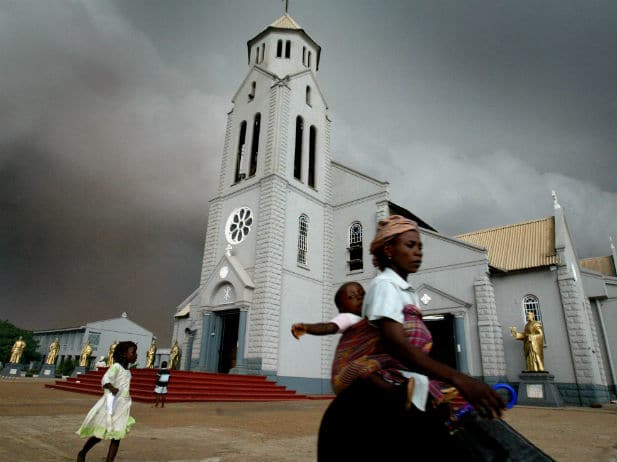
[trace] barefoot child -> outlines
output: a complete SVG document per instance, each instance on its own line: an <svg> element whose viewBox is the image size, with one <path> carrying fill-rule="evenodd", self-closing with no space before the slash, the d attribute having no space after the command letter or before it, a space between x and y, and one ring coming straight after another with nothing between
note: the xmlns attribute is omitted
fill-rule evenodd
<svg viewBox="0 0 617 462"><path fill-rule="evenodd" d="M137 345L132 341L118 342L113 355L114 363L106 372L102 379L103 396L92 408L87 415L82 425L77 432L80 437L88 439L77 457L77 462L84 462L86 455L91 448L103 439L110 440L106 462L113 462L118 451L120 440L125 437L135 420L130 416L131 400L129 393L131 374L129 370L129 365L137 360Z"/></svg>
<svg viewBox="0 0 617 462"><path fill-rule="evenodd" d="M155 397L155 403L153 407L158 407L159 402L161 402L161 408L164 408L165 402L165 397L167 393L167 386L171 375L169 369L167 369L167 362L163 361L160 368L157 373L157 381L154 389Z"/></svg>
<svg viewBox="0 0 617 462"><path fill-rule="evenodd" d="M361 315L365 292L361 284L354 282L347 282L340 286L335 295L335 303L340 313L327 323L297 323L292 325L291 332L294 337L298 339L304 334L319 335L330 335L338 333L344 334L337 348L337 356L342 354L349 363L349 367L332 382L336 394L358 377L362 377L378 387L395 394L404 386L405 390L405 408L409 410L413 403L423 411L428 381L424 375L397 370L399 365L389 354L380 354L378 346L373 354L365 357L363 350L355 348L351 351L341 351L340 347L347 343L347 337L355 338L360 337L365 338L365 342L352 341L356 343L363 343L367 349L372 349L378 338L373 329Z"/></svg>

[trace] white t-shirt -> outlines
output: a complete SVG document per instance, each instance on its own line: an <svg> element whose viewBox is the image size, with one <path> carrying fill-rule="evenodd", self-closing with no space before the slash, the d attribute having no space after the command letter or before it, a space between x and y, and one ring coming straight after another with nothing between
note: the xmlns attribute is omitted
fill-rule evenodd
<svg viewBox="0 0 617 462"><path fill-rule="evenodd" d="M362 312L371 322L386 317L402 324L404 320L403 308L410 303L419 308L419 298L411 285L390 268L386 268L370 282L363 304ZM427 376L413 372L402 370L398 371L407 378L414 377L415 383L412 401L417 408L424 412L428 396L429 381Z"/></svg>
<svg viewBox="0 0 617 462"><path fill-rule="evenodd" d="M363 302L362 314L371 321L375 321L385 317L393 320L402 324L404 320L403 309L407 304L412 304L419 308L419 298L412 286L395 272L391 268L386 268L372 280L369 286Z"/></svg>
<svg viewBox="0 0 617 462"><path fill-rule="evenodd" d="M359 316L351 313L341 313L328 322L335 323L339 328L338 333L342 333L362 319L363 318Z"/></svg>

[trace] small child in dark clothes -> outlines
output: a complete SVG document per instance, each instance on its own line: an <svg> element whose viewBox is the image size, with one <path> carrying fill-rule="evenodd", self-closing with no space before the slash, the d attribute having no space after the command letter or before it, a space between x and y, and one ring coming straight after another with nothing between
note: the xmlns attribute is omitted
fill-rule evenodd
<svg viewBox="0 0 617 462"><path fill-rule="evenodd" d="M167 362L163 361L161 364L161 368L157 371L157 381L154 389L155 397L156 401L153 407L158 407L159 402L161 402L161 408L163 408L165 404L165 396L167 393L167 386L169 382L171 375L170 371L167 367Z"/></svg>

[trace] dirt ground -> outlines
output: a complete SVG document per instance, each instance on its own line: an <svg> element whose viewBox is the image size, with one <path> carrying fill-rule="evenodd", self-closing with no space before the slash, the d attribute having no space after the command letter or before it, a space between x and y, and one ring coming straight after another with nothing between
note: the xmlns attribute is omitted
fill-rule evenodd
<svg viewBox="0 0 617 462"><path fill-rule="evenodd" d="M262 403L192 403L172 404L163 409L156 409L145 403L133 403L132 414L137 421L128 437L122 441L116 462L237 462L241 461L292 462L315 461L316 437L321 417L329 400ZM84 442L75 433L89 409L98 398L92 395L86 395L44 388L45 379L20 378L0 381L0 462L41 462L72 461ZM617 405L608 405L600 409L582 408L540 408L519 406L507 412L506 420L559 462L590 461L617 462ZM104 461L108 444L103 442L89 452L88 461Z"/></svg>

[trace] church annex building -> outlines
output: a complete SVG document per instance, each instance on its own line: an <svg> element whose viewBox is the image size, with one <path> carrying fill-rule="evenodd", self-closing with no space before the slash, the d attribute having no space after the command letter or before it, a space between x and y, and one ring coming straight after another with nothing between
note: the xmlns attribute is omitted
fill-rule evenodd
<svg viewBox="0 0 617 462"><path fill-rule="evenodd" d="M404 214L420 223L425 256L421 270L408 279L417 291L435 339L437 358L464 372L489 382L506 381L516 385L525 366L522 344L511 337L509 327L523 328L527 311L532 311L545 329L544 362L566 404L581 405L607 402L615 393L615 363L617 356L617 300L616 253L613 245L608 256L580 261L577 257L564 212L554 196L554 216L453 237L443 235L404 208L391 201L388 184L347 167L331 159L328 106L317 81L321 48L287 13L248 41L248 73L232 99L233 107L228 114L217 190L210 202L200 284L176 309L172 342L177 339L183 350L183 369L229 373L264 374L283 385L303 393L330 393L330 367L338 336L304 336L300 342L289 334L292 322L326 322L337 312L332 297L341 283L354 280L366 285L376 274L368 249L378 220L392 213Z"/></svg>

